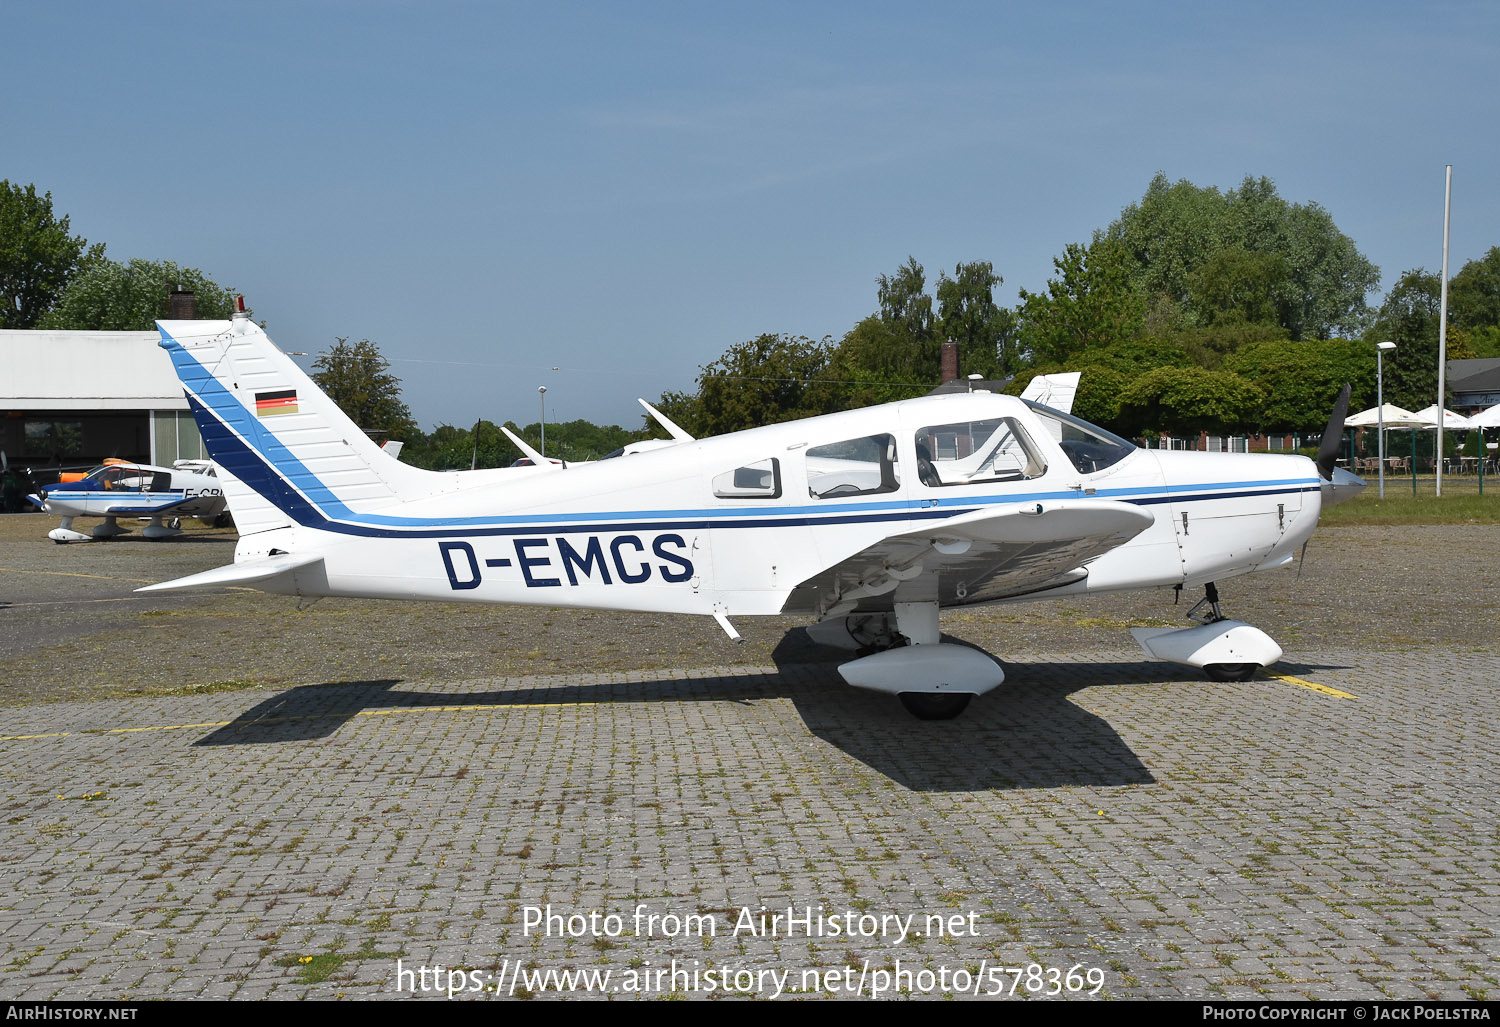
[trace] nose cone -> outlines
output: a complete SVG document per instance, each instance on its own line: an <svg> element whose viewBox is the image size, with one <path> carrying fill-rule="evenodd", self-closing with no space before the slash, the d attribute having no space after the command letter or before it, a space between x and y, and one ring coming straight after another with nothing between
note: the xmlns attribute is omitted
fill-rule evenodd
<svg viewBox="0 0 1500 1027"><path fill-rule="evenodd" d="M1357 475L1343 468L1334 468L1331 481L1326 479L1321 482L1322 504L1325 509L1351 499L1366 487L1366 482Z"/></svg>

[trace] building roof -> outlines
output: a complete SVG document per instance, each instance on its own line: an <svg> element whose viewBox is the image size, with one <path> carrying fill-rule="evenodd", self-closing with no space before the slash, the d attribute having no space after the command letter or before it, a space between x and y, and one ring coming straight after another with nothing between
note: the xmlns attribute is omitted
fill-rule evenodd
<svg viewBox="0 0 1500 1027"><path fill-rule="evenodd" d="M188 410L186 400L169 356L159 346L160 334L152 332L0 330L0 410L45 410L68 409L118 410Z"/></svg>
<svg viewBox="0 0 1500 1027"><path fill-rule="evenodd" d="M1457 359L1448 363L1448 387L1455 393L1485 393L1500 392L1500 358Z"/></svg>

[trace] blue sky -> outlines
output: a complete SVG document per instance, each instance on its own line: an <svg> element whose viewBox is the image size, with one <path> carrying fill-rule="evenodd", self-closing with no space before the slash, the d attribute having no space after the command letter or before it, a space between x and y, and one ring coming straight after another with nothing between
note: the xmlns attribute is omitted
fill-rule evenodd
<svg viewBox="0 0 1500 1027"><path fill-rule="evenodd" d="M0 75L0 177L48 190L77 233L107 244L110 257L177 260L243 292L283 349L319 352L340 336L375 340L404 382L404 396L422 425L538 417L537 385L547 385L548 418L638 424L634 397L690 388L697 369L734 343L768 332L837 337L876 307L875 279L914 255L930 276L968 260L989 259L1005 280L998 301L1045 285L1053 256L1111 221L1157 173L1230 189L1247 174L1270 176L1289 201L1321 203L1391 283L1406 268L1441 265L1443 165L1455 165L1451 269L1499 244L1500 6L1491 3L1053 4L551 4L350 2L281 4L7 3L0 3L7 39Z"/></svg>

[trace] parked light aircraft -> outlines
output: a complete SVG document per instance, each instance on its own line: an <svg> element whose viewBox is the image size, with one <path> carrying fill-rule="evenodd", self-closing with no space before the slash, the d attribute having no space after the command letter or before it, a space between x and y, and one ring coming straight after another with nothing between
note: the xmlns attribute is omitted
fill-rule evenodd
<svg viewBox="0 0 1500 1027"><path fill-rule="evenodd" d="M949 718L1005 679L999 663L984 652L939 640L939 608L1160 586L1206 587L1199 624L1182 629L1135 629L1147 653L1202 668L1214 679L1244 679L1282 653L1260 629L1221 616L1214 582L1249 571L1286 565L1314 530L1324 498L1342 499L1364 483L1333 466L1343 414L1336 410L1319 464L1300 456L1148 452L1068 414L999 394L965 393L920 398L697 440L675 427L673 444L594 463L438 473L403 465L383 454L247 316L230 322L172 321L158 323L241 533L233 564L142 589L146 591L248 585L283 594L550 605L708 615L737 640L730 617L785 614L810 616L815 640L874 651L839 667L849 684L895 694L920 718Z"/></svg>
<svg viewBox="0 0 1500 1027"><path fill-rule="evenodd" d="M119 517L151 517L151 523L143 531L143 536L154 541L181 534L180 528L164 523L167 518L195 517L212 522L224 512L225 497L211 460L179 460L171 468L110 460L83 475L63 475L63 481L40 489L28 498L43 511L61 516L61 524L47 536L59 544L111 538L128 532L116 522ZM105 519L88 534L72 529L75 517L101 517Z"/></svg>

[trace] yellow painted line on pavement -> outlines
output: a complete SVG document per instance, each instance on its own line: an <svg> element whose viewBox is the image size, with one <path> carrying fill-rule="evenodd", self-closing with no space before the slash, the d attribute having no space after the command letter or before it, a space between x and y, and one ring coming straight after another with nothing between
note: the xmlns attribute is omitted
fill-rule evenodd
<svg viewBox="0 0 1500 1027"><path fill-rule="evenodd" d="M40 570L0 567L0 572L37 574L86 578L100 580L126 581L130 582L153 583L153 579L141 579L70 572L63 572Z"/></svg>
<svg viewBox="0 0 1500 1027"><path fill-rule="evenodd" d="M1262 671L1270 678L1311 690L1326 695L1337 698L1350 699L1358 698L1358 696L1331 687L1290 675L1268 671Z"/></svg>
<svg viewBox="0 0 1500 1027"><path fill-rule="evenodd" d="M355 711L351 713L327 713L260 718L243 722L245 728L321 719L342 719L350 717L374 717L427 712L468 712L522 709L538 709L593 706L605 704L601 701L577 701L579 702L453 705L405 707ZM0 741L26 740L65 737L77 734L123 734L188 729L219 728L237 724L238 720L173 724L111 729L90 729L39 734L0 736Z"/></svg>

